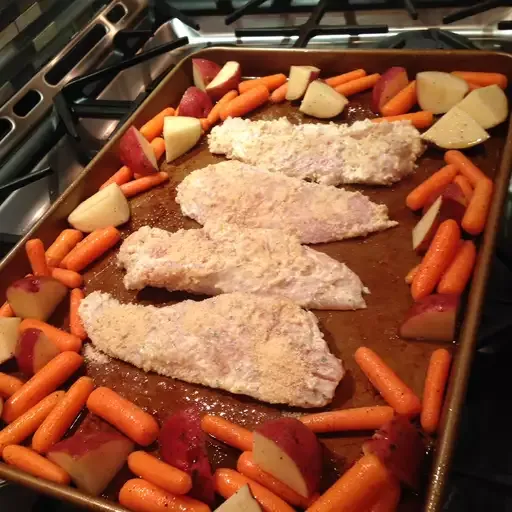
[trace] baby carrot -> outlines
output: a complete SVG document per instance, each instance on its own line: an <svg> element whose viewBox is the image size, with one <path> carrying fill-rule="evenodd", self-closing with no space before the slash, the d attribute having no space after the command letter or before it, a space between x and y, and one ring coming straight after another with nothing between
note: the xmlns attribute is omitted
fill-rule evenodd
<svg viewBox="0 0 512 512"><path fill-rule="evenodd" d="M51 276L56 279L69 288L76 288L80 287L83 283L83 277L79 274L71 270L63 269L55 267L51 269Z"/></svg>
<svg viewBox="0 0 512 512"><path fill-rule="evenodd" d="M447 165L436 172L411 191L406 198L406 205L413 210L417 210L423 207L429 198L439 193L448 185L453 181L458 171L457 167L453 165Z"/></svg>
<svg viewBox="0 0 512 512"><path fill-rule="evenodd" d="M284 83L279 87L272 92L270 96L270 101L275 104L280 103L285 101L288 87L288 83Z"/></svg>
<svg viewBox="0 0 512 512"><path fill-rule="evenodd" d="M57 267L65 256L83 239L83 235L79 230L71 229L65 229L60 234L46 252L46 260L49 267Z"/></svg>
<svg viewBox="0 0 512 512"><path fill-rule="evenodd" d="M20 416L9 425L0 431L0 457L4 448L9 445L21 443L36 431L44 420L62 399L65 395L65 391L57 391L49 395Z"/></svg>
<svg viewBox="0 0 512 512"><path fill-rule="evenodd" d="M270 94L268 89L264 84L259 84L233 99L222 108L220 114L221 119L224 120L230 117L240 117L250 112L265 103L269 98Z"/></svg>
<svg viewBox="0 0 512 512"><path fill-rule="evenodd" d="M435 433L437 429L441 413L444 394L449 375L452 356L446 349L438 349L433 352L430 361L427 372L424 388L423 407L420 419L422 428L429 434Z"/></svg>
<svg viewBox="0 0 512 512"><path fill-rule="evenodd" d="M387 484L381 492L376 502L369 510L369 512L395 512L397 508L400 501L401 489L399 481L395 478L390 476L389 480Z"/></svg>
<svg viewBox="0 0 512 512"><path fill-rule="evenodd" d="M239 85L239 89L240 95L255 87L260 85L264 85L270 92L282 86L285 82L286 84L287 76L281 73L250 80L241 81Z"/></svg>
<svg viewBox="0 0 512 512"><path fill-rule="evenodd" d="M66 332L51 325L36 319L29 319L27 318L22 321L19 327L19 332L21 333L29 329L39 329L58 347L61 352L65 352L70 351L75 352L79 352L82 346L82 342L81 339L74 335Z"/></svg>
<svg viewBox="0 0 512 512"><path fill-rule="evenodd" d="M149 414L145 412L133 403L119 395L111 389L104 387L99 387L91 393L87 401L87 407L93 413L104 419L126 435L135 442L143 446L147 446L157 439L159 431L159 427L155 419Z"/></svg>
<svg viewBox="0 0 512 512"><path fill-rule="evenodd" d="M380 394L397 413L409 416L413 416L419 414L421 410L421 403L418 397L414 393L374 351L366 347L359 347L355 353L355 360L363 372Z"/></svg>
<svg viewBox="0 0 512 512"><path fill-rule="evenodd" d="M470 92L477 89L482 88L482 86L471 82L467 82L468 86L469 86L469 90Z"/></svg>
<svg viewBox="0 0 512 512"><path fill-rule="evenodd" d="M467 178L474 188L478 182L483 179L488 179L488 177L461 152L457 150L448 150L444 156L445 162L456 166L459 172Z"/></svg>
<svg viewBox="0 0 512 512"><path fill-rule="evenodd" d="M122 166L119 170L115 172L112 176L99 187L99 190L101 190L113 183L115 183L120 186L130 181L133 177L133 173L131 169L126 166Z"/></svg>
<svg viewBox="0 0 512 512"><path fill-rule="evenodd" d="M54 391L77 371L83 362L83 358L75 352L62 352L49 362L5 402L2 417L8 424L23 414L45 397Z"/></svg>
<svg viewBox="0 0 512 512"><path fill-rule="evenodd" d="M24 382L17 378L13 376L0 372L0 397L4 398L8 398L12 395L23 386Z"/></svg>
<svg viewBox="0 0 512 512"><path fill-rule="evenodd" d="M409 271L405 278L405 283L410 285L413 281L415 276L417 273L419 269L419 264L418 264Z"/></svg>
<svg viewBox="0 0 512 512"><path fill-rule="evenodd" d="M476 259L476 248L473 242L468 240L463 242L456 254L452 262L443 275L438 285L437 289L438 293L445 294L450 294L461 295L470 278Z"/></svg>
<svg viewBox="0 0 512 512"><path fill-rule="evenodd" d="M201 421L201 428L207 433L219 440L231 446L244 451L252 451L253 438L252 433L248 430L244 428L218 416L204 415Z"/></svg>
<svg viewBox="0 0 512 512"><path fill-rule="evenodd" d="M142 135L150 142L158 136L163 133L164 119L165 117L174 115L174 109L170 107L167 107L150 120L143 125L139 130Z"/></svg>
<svg viewBox="0 0 512 512"><path fill-rule="evenodd" d="M134 512L210 512L210 508L205 504L187 496L176 496L158 487L143 479L130 479L124 484L119 493L118 501L121 505Z"/></svg>
<svg viewBox="0 0 512 512"><path fill-rule="evenodd" d="M381 428L384 424L392 419L395 411L390 407L385 406L375 406L371 407L365 407L331 411L303 416L298 419L314 432L319 433L342 431L363 430L375 430Z"/></svg>
<svg viewBox="0 0 512 512"><path fill-rule="evenodd" d="M385 117L374 118L370 120L374 123L386 122L405 121L410 121L412 125L419 129L427 128L431 126L434 121L434 117L432 112L426 111L417 112L405 114Z"/></svg>
<svg viewBox="0 0 512 512"><path fill-rule="evenodd" d="M211 127L209 123L207 118L202 118L200 119L201 125L203 132L205 132L209 131L210 127Z"/></svg>
<svg viewBox="0 0 512 512"><path fill-rule="evenodd" d="M94 384L91 378L87 377L80 377L69 389L63 398L50 413L36 431L32 439L32 449L40 453L47 453L53 445L62 439L68 428L72 425L82 408L84 407L88 397L94 388Z"/></svg>
<svg viewBox="0 0 512 512"><path fill-rule="evenodd" d="M157 161L161 158L165 151L165 143L164 139L160 137L157 137L152 140L151 145L155 154Z"/></svg>
<svg viewBox="0 0 512 512"><path fill-rule="evenodd" d="M162 171L156 174L149 176L145 176L125 184L121 186L121 190L127 198L129 198L146 191L159 185L167 181L169 177L167 173Z"/></svg>
<svg viewBox="0 0 512 512"><path fill-rule="evenodd" d="M249 485L251 492L262 508L266 512L293 512L293 508L275 494L258 483L231 469L224 468L216 470L213 476L215 491L223 497L227 499L237 492L243 485Z"/></svg>
<svg viewBox="0 0 512 512"><path fill-rule="evenodd" d="M307 509L307 512L347 512L368 510L376 501L388 482L389 476L388 470L376 456L372 454L368 454L361 458L349 469L322 495Z"/></svg>
<svg viewBox="0 0 512 512"><path fill-rule="evenodd" d="M483 179L478 182L474 190L473 195L465 212L462 221L462 228L468 233L472 235L477 235L481 233L485 227L493 193L493 182L488 179Z"/></svg>
<svg viewBox="0 0 512 512"><path fill-rule="evenodd" d="M356 69L356 70L346 73L331 77L325 80L327 84L334 88L338 86L366 76L367 74L364 69Z"/></svg>
<svg viewBox="0 0 512 512"><path fill-rule="evenodd" d="M475 84L481 86L487 86L497 84L501 89L506 89L508 83L508 79L505 75L500 73L480 72L453 71L452 74L461 78L469 83Z"/></svg>
<svg viewBox="0 0 512 512"><path fill-rule="evenodd" d="M74 288L76 289L71 290L70 297L70 313L69 322L70 330L73 335L78 337L79 339L84 340L87 338L87 334L84 328L80 317L78 311L80 304L84 297L84 294L82 290L78 288Z"/></svg>
<svg viewBox="0 0 512 512"><path fill-rule="evenodd" d="M416 81L413 80L403 89L386 103L381 109L381 115L387 117L403 115L410 111L416 103L417 99L416 86Z"/></svg>
<svg viewBox="0 0 512 512"><path fill-rule="evenodd" d="M91 233L69 253L65 260L67 269L79 272L101 256L116 244L120 239L120 233L116 228L111 226L106 228L98 229Z"/></svg>
<svg viewBox="0 0 512 512"><path fill-rule="evenodd" d="M165 490L174 494L186 494L192 489L192 479L188 474L170 465L143 451L137 451L131 453L128 458L128 468L137 476Z"/></svg>
<svg viewBox="0 0 512 512"><path fill-rule="evenodd" d="M451 218L441 223L421 263L418 271L412 282L411 291L414 300L418 300L425 297L434 291L442 276L453 260L458 250L460 239L460 229L456 221Z"/></svg>
<svg viewBox="0 0 512 512"><path fill-rule="evenodd" d="M357 93L362 92L373 87L377 82L379 80L381 75L378 73L366 76L341 84L334 89L341 94L347 97L351 96Z"/></svg>
<svg viewBox="0 0 512 512"><path fill-rule="evenodd" d="M207 117L208 122L211 127L218 122L220 118L220 113L223 107L233 99L238 96L238 91L234 90L231 90L224 95L213 107Z"/></svg>
<svg viewBox="0 0 512 512"><path fill-rule="evenodd" d="M9 303L6 301L2 306L0 309L0 318L4 317L2 318L14 317L15 315L13 310Z"/></svg>
<svg viewBox="0 0 512 512"><path fill-rule="evenodd" d="M473 193L473 189L470 182L469 181L464 175L459 174L454 178L453 182L458 185L461 189L468 203L470 202Z"/></svg>
<svg viewBox="0 0 512 512"><path fill-rule="evenodd" d="M43 243L40 239L32 239L26 242L25 247L30 264L32 269L32 273L36 276L49 276L50 272L46 260L45 251Z"/></svg>
<svg viewBox="0 0 512 512"><path fill-rule="evenodd" d="M302 496L282 482L270 474L265 472L255 464L252 451L245 451L240 456L237 463L237 468L238 472L266 488L288 503L296 507L307 508L312 501Z"/></svg>

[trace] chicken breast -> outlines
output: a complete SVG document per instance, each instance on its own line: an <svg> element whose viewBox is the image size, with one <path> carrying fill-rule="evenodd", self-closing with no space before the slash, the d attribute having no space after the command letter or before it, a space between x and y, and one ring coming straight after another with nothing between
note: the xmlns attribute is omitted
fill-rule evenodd
<svg viewBox="0 0 512 512"><path fill-rule="evenodd" d="M118 254L118 263L127 270L124 280L125 288L139 290L149 286L213 295L238 291L263 295L275 295L287 298L304 307L322 309L352 310L366 307L363 297L364 288L359 277L345 265L322 253L301 245L297 237L279 230L239 227L234 225L207 222L202 229L180 230L174 233L146 226L131 234L123 243Z"/></svg>
<svg viewBox="0 0 512 512"><path fill-rule="evenodd" d="M213 128L208 138L209 149L213 153L226 155L229 159L236 159L270 171L280 172L290 176L313 181L326 185L353 184L369 184L388 185L398 181L414 171L416 161L423 151L423 145L419 131L408 121L375 124L368 120L356 122L352 125L322 124L307 124L293 125L285 118L269 121L254 121L238 118L228 118L224 123Z"/></svg>
<svg viewBox="0 0 512 512"><path fill-rule="evenodd" d="M178 186L176 200L180 205L183 213L202 224L212 220L248 227L261 227L285 230L296 235L302 243L319 243L361 236L393 227L398 223L388 219L387 206L374 204L364 194L307 182L281 174L268 172L238 161L226 161L197 170L188 175Z"/></svg>
<svg viewBox="0 0 512 512"><path fill-rule="evenodd" d="M148 372L153 371L172 378L247 395L262 401L301 407L321 407L330 402L344 373L341 361L331 354L318 326L316 317L287 299L240 293L225 294L199 302L189 300L162 308L120 303L108 294L93 292L82 301L78 313L94 346L108 355L130 363Z"/></svg>

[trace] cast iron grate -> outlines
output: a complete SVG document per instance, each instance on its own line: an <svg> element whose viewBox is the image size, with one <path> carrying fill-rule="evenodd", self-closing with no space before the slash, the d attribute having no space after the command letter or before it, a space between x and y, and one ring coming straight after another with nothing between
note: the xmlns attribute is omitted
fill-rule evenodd
<svg viewBox="0 0 512 512"><path fill-rule="evenodd" d="M437 29L429 29L425 30L418 30L408 31L386 38L379 42L377 48L396 49L479 49L470 40L458 34L449 31Z"/></svg>

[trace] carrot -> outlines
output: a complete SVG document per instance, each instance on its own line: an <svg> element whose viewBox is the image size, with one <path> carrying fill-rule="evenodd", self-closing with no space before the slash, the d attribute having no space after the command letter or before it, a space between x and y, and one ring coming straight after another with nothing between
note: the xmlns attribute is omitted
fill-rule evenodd
<svg viewBox="0 0 512 512"><path fill-rule="evenodd" d="M180 106L176 107L175 111L174 116L179 116L179 107Z"/></svg>
<svg viewBox="0 0 512 512"><path fill-rule="evenodd" d="M49 267L57 267L68 253L83 239L83 235L79 230L71 229L65 229L60 234L46 252L46 260Z"/></svg>
<svg viewBox="0 0 512 512"><path fill-rule="evenodd" d="M9 303L6 301L2 306L0 309L0 318L3 318L14 317L15 315L13 310Z"/></svg>
<svg viewBox="0 0 512 512"><path fill-rule="evenodd" d="M145 176L128 183L121 186L121 190L127 198L129 198L146 191L159 185L163 183L169 179L168 173L164 172L160 172L150 176Z"/></svg>
<svg viewBox="0 0 512 512"><path fill-rule="evenodd" d="M120 233L116 228L111 226L106 228L98 229L91 233L66 256L65 263L65 268L78 272L82 270L105 253L117 243L120 239ZM60 264L63 266L64 262ZM121 187L127 186L128 184Z"/></svg>
<svg viewBox="0 0 512 512"><path fill-rule="evenodd" d="M303 416L298 419L315 433L360 430L375 430L381 428L383 424L389 421L393 418L394 412L392 408L387 406L373 406L331 411Z"/></svg>
<svg viewBox="0 0 512 512"><path fill-rule="evenodd" d="M457 167L459 172L467 178L474 188L478 182L483 179L488 179L488 177L461 152L457 150L450 150L445 153L444 158L446 163L454 165Z"/></svg>
<svg viewBox="0 0 512 512"><path fill-rule="evenodd" d="M268 89L264 84L259 84L235 98L221 108L220 117L223 121L229 117L240 117L250 112L265 103L269 98L270 94Z"/></svg>
<svg viewBox="0 0 512 512"><path fill-rule="evenodd" d="M81 339L76 336L37 319L29 319L27 318L22 321L19 327L19 332L21 333L29 329L39 329L58 347L61 352L66 352L68 351L77 352L81 351L82 343Z"/></svg>
<svg viewBox="0 0 512 512"><path fill-rule="evenodd" d="M84 328L80 317L78 311L80 304L84 297L84 293L80 288L76 288L71 290L70 297L70 309L69 324L71 333L75 336L84 341L87 337L87 334Z"/></svg>
<svg viewBox="0 0 512 512"><path fill-rule="evenodd" d="M241 95L251 89L260 85L264 85L269 91L273 91L281 86L286 83L287 79L286 75L281 73L250 80L241 81L238 88Z"/></svg>
<svg viewBox="0 0 512 512"><path fill-rule="evenodd" d="M419 414L421 410L421 403L418 397L414 393L384 362L374 351L366 347L359 347L355 353L355 360L363 372L380 394L397 413L409 416L413 416Z"/></svg>
<svg viewBox="0 0 512 512"><path fill-rule="evenodd" d="M293 512L293 508L275 494L253 480L231 469L224 468L216 470L213 476L215 491L223 497L227 499L237 492L243 485L249 485L251 492L262 508L266 512Z"/></svg>
<svg viewBox="0 0 512 512"><path fill-rule="evenodd" d="M25 247L30 264L32 269L32 273L36 276L49 276L50 272L46 260L45 251L43 243L40 239L32 239L26 242Z"/></svg>
<svg viewBox="0 0 512 512"><path fill-rule="evenodd" d="M345 96L348 97L371 88L375 85L380 78L381 75L377 73L371 75L365 76L342 84L334 88L336 91Z"/></svg>
<svg viewBox="0 0 512 512"><path fill-rule="evenodd" d="M4 398L8 398L12 395L23 386L24 382L17 378L13 376L0 372L0 397Z"/></svg>
<svg viewBox="0 0 512 512"><path fill-rule="evenodd" d="M468 240L463 242L452 262L443 275L438 285L437 289L438 293L445 294L462 294L470 278L476 259L476 248L473 242Z"/></svg>
<svg viewBox="0 0 512 512"><path fill-rule="evenodd" d="M204 415L201 421L201 428L207 433L219 440L231 446L244 451L251 451L253 446L253 437L251 432L244 428L218 416Z"/></svg>
<svg viewBox="0 0 512 512"><path fill-rule="evenodd" d="M492 180L486 179L478 182L474 190L473 195L465 212L462 221L462 228L468 233L472 235L477 235L481 233L485 227L494 189Z"/></svg>
<svg viewBox="0 0 512 512"><path fill-rule="evenodd" d="M406 198L406 205L413 210L417 210L423 207L429 198L436 194L441 192L445 187L451 183L457 174L458 170L455 165L447 165L436 172L411 191Z"/></svg>
<svg viewBox="0 0 512 512"><path fill-rule="evenodd" d="M313 501L302 496L282 482L270 474L264 471L255 464L252 451L245 451L240 456L237 463L237 468L238 472L266 488L288 503L296 507L307 508Z"/></svg>
<svg viewBox="0 0 512 512"><path fill-rule="evenodd" d="M469 92L470 92L477 89L482 88L482 86L471 82L467 82L467 83L469 87Z"/></svg>
<svg viewBox="0 0 512 512"><path fill-rule="evenodd" d="M386 103L381 109L382 116L388 116L386 117L404 115L410 111L416 103L417 99L416 82L414 79L403 89Z"/></svg>
<svg viewBox="0 0 512 512"><path fill-rule="evenodd" d="M18 444L22 442L35 432L50 413L63 398L66 393L63 391L57 391L49 395L20 416L9 425L0 431L0 457L4 448L9 445L14 444Z"/></svg>
<svg viewBox="0 0 512 512"><path fill-rule="evenodd" d="M200 120L203 132L205 132L209 131L210 127L210 126L209 122L207 118L201 118Z"/></svg>
<svg viewBox="0 0 512 512"><path fill-rule="evenodd" d="M368 510L376 501L388 482L389 476L389 472L381 462L378 457L372 454L368 454L361 458L348 470L322 495L307 509L307 512L347 512Z"/></svg>
<svg viewBox="0 0 512 512"><path fill-rule="evenodd" d="M410 285L414 279L414 278L418 271L420 266L419 264L412 268L411 268L405 278L405 283Z"/></svg>
<svg viewBox="0 0 512 512"><path fill-rule="evenodd" d="M143 479L131 479L126 482L120 490L118 500L121 505L134 512L210 512L210 508L205 504L192 498L185 496L176 496L162 489Z"/></svg>
<svg viewBox="0 0 512 512"><path fill-rule="evenodd" d="M419 129L427 128L431 126L434 121L434 117L432 112L426 111L417 112L393 116L374 118L370 120L374 123L387 122L406 121L410 121L412 125Z"/></svg>
<svg viewBox="0 0 512 512"><path fill-rule="evenodd" d="M238 96L238 91L233 90L226 93L214 106L208 115L207 118L209 125L212 126L218 122L220 118L220 113L223 107L233 99Z"/></svg>
<svg viewBox="0 0 512 512"><path fill-rule="evenodd" d="M45 397L54 391L78 370L83 362L83 358L75 352L68 351L61 353L49 362L28 381L5 402L2 418L8 423L12 422L23 414Z"/></svg>
<svg viewBox="0 0 512 512"><path fill-rule="evenodd" d="M356 70L346 73L331 77L325 80L327 84L334 88L338 86L352 81L358 79L365 77L367 74L364 69L356 69Z"/></svg>
<svg viewBox="0 0 512 512"><path fill-rule="evenodd" d="M456 221L451 218L441 223L421 263L418 271L412 282L411 291L414 300L418 300L425 297L431 293L439 282L442 276L453 260L458 250L460 239L460 230Z"/></svg>
<svg viewBox="0 0 512 512"><path fill-rule="evenodd" d="M285 83L281 85L281 86L274 90L270 96L270 101L275 104L280 103L285 101L288 87L288 83Z"/></svg>
<svg viewBox="0 0 512 512"><path fill-rule="evenodd" d="M461 78L467 82L481 86L498 85L501 89L506 89L508 84L508 80L505 75L500 73L478 72L454 71L453 70L452 74Z"/></svg>
<svg viewBox="0 0 512 512"><path fill-rule="evenodd" d="M463 175L458 174L454 179L453 182L458 185L461 189L468 203L470 202L473 193L473 189L469 180Z"/></svg>
<svg viewBox="0 0 512 512"><path fill-rule="evenodd" d="M151 143L151 145L154 151L157 161L160 159L165 152L165 143L164 139L160 137L155 137Z"/></svg>
<svg viewBox="0 0 512 512"><path fill-rule="evenodd" d="M172 107L167 107L143 125L139 130L142 135L150 142L157 137L163 133L164 119L165 117L174 115L175 111Z"/></svg>
<svg viewBox="0 0 512 512"><path fill-rule="evenodd" d="M58 268L51 268L51 276L69 288L76 288L80 287L83 283L83 277L79 274L71 270L64 269Z"/></svg>
<svg viewBox="0 0 512 512"><path fill-rule="evenodd" d="M119 170L115 172L112 176L99 187L99 191L105 188L113 183L115 183L120 186L130 181L133 177L132 169L126 166L122 166Z"/></svg>
<svg viewBox="0 0 512 512"><path fill-rule="evenodd" d="M186 494L192 489L192 479L188 474L170 465L143 451L137 451L130 454L128 458L128 468L137 476L161 488L166 491L176 494Z"/></svg>
<svg viewBox="0 0 512 512"><path fill-rule="evenodd" d="M437 430L442 408L444 394L449 375L452 356L446 349L437 349L432 354L427 371L423 396L423 407L420 419L422 428L429 434L434 434Z"/></svg>
<svg viewBox="0 0 512 512"><path fill-rule="evenodd" d="M47 453L53 445L62 439L67 430L73 423L86 402L88 397L94 388L94 384L91 378L85 376L80 378L69 388L64 397L50 413L36 431L32 439L32 449L40 453Z"/></svg>
<svg viewBox="0 0 512 512"><path fill-rule="evenodd" d="M401 490L400 484L397 479L390 476L387 484L381 492L376 502L369 510L369 512L395 512L397 509L399 502L400 502Z"/></svg>
<svg viewBox="0 0 512 512"><path fill-rule="evenodd" d="M91 393L87 401L87 406L90 411L104 419L126 435L135 442L143 446L147 446L156 440L159 432L159 428L155 419L149 414L145 412L133 403L119 395L111 389L104 387L99 387Z"/></svg>

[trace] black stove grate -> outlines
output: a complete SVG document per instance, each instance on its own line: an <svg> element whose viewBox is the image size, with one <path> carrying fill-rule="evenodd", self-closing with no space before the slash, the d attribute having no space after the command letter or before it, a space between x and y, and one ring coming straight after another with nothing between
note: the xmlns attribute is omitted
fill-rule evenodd
<svg viewBox="0 0 512 512"><path fill-rule="evenodd" d="M391 37L385 38L378 44L378 48L393 49L480 49L472 42L463 36L449 31L436 29L428 29L426 30L414 30L401 33Z"/></svg>

